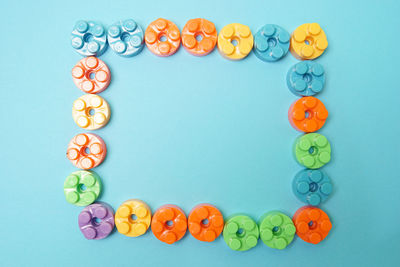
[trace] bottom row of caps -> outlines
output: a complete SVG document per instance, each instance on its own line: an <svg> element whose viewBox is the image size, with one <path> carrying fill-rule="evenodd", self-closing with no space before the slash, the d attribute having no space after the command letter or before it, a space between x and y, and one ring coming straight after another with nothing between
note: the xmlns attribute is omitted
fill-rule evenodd
<svg viewBox="0 0 400 267"><path fill-rule="evenodd" d="M200 204L193 208L187 218L183 210L177 206L169 204L161 207L152 215L149 206L141 200L135 199L126 200L117 210L115 216L112 207L103 202L97 202L84 208L78 218L80 230L87 239L103 239L113 231L114 225L121 234L131 237L143 236L151 225L151 230L157 239L168 244L172 244L183 238L188 228L192 236L200 241L213 242L222 232L224 240L231 249L238 251L245 251L255 246L260 238L267 246L277 249L283 249L291 243L296 233L303 240L310 243L317 244L327 236L332 227L329 217L325 212L318 208L311 206L305 206L296 211L292 219L280 211L272 211L263 215L257 224L253 219L246 215L242 214L231 216L225 221L220 211L214 206L210 204Z"/></svg>

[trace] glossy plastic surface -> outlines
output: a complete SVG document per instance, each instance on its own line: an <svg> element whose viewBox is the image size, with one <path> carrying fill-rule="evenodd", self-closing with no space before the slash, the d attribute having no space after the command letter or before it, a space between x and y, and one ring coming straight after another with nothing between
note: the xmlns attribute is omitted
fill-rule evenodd
<svg viewBox="0 0 400 267"><path fill-rule="evenodd" d="M107 102L101 97L97 95L87 94L80 97L73 102L72 113L73 119L78 126L87 130L95 130L104 127L108 122L110 118L111 113L110 108Z"/></svg>
<svg viewBox="0 0 400 267"><path fill-rule="evenodd" d="M239 60L245 58L251 51L253 47L253 36L249 27L245 25L237 23L229 24L222 28L218 36L218 48L222 56L228 59L235 60Z"/></svg>
<svg viewBox="0 0 400 267"><path fill-rule="evenodd" d="M99 56L104 53L107 47L107 38L106 33L103 26L99 23L90 21L79 20L75 25L71 34L71 44L74 49L78 53L83 56Z"/></svg>
<svg viewBox="0 0 400 267"><path fill-rule="evenodd" d="M89 171L80 170L72 173L67 177L64 183L64 192L67 202L68 202L77 206L86 206L92 203L97 199L100 194L101 190L101 183L100 178L95 172Z"/></svg>
<svg viewBox="0 0 400 267"><path fill-rule="evenodd" d="M82 233L86 239L103 239L107 237L112 231L114 227L114 212L111 206L105 203L101 202L97 202L86 207L81 212L78 217L78 224L80 229Z"/></svg>
<svg viewBox="0 0 400 267"><path fill-rule="evenodd" d="M182 31L182 45L187 51L193 55L198 56L204 56L209 54L214 48L217 42L217 32L214 23L202 18L195 18L197 19L192 19L187 22Z"/></svg>
<svg viewBox="0 0 400 267"><path fill-rule="evenodd" d="M332 224L328 216L325 212L318 208L309 206L304 206L296 211L293 217L293 221L296 227L296 234L303 240L308 243L317 244L327 237L332 227Z"/></svg>
<svg viewBox="0 0 400 267"><path fill-rule="evenodd" d="M293 240L296 230L296 229L290 217L281 212L277 211L272 211L265 214L261 217L259 221L260 239L268 246L272 248L279 249L283 249L287 247Z"/></svg>
<svg viewBox="0 0 400 267"><path fill-rule="evenodd" d="M233 250L240 251L245 251L250 249L256 246L258 241L259 235L259 231L258 226L253 219L246 215L236 215L229 218L226 222L224 227L223 234L224 240L229 247Z"/></svg>
<svg viewBox="0 0 400 267"><path fill-rule="evenodd" d="M79 89L86 93L97 94L105 90L109 86L111 78L111 74L109 69L107 65L101 60L95 57L91 56L86 58L81 59L72 69L72 77L75 84Z"/></svg>
<svg viewBox="0 0 400 267"><path fill-rule="evenodd" d="M144 46L144 33L141 27L132 19L127 19L116 22L109 27L107 32L108 34L108 42L113 51L119 55L125 57L131 57L136 55L140 53Z"/></svg>
<svg viewBox="0 0 400 267"><path fill-rule="evenodd" d="M177 206L168 204L161 207L154 213L151 224L151 229L156 238L163 242L168 244L172 244L180 240L185 235L187 228L187 219L185 214L183 210Z"/></svg>
<svg viewBox="0 0 400 267"><path fill-rule="evenodd" d="M294 151L296 159L298 163L310 169L317 169L323 166L328 163L331 159L331 147L329 142L326 137L320 134L314 133L310 133L302 136L296 139L294 146Z"/></svg>
<svg viewBox="0 0 400 267"><path fill-rule="evenodd" d="M160 18L150 23L146 30L145 35L145 39L146 45L150 51L154 54L158 56L164 57L173 55L178 49L181 41L179 28L172 22L162 18Z"/></svg>
<svg viewBox="0 0 400 267"><path fill-rule="evenodd" d="M102 163L106 156L107 151L105 143L102 138L95 134L89 133L83 133L75 136L70 142L68 146L66 155L73 165L81 169L90 169L95 167Z"/></svg>
<svg viewBox="0 0 400 267"><path fill-rule="evenodd" d="M210 204L203 203L198 205L192 209L188 217L188 228L193 237L201 241L210 242L214 241L221 233L223 229L224 225L224 220L222 215L220 211L214 206Z"/></svg>
<svg viewBox="0 0 400 267"><path fill-rule="evenodd" d="M312 96L322 91L325 85L325 73L324 69L322 65L313 61L303 61L296 64L290 68L287 74L287 85L291 92L298 96Z"/></svg>
<svg viewBox="0 0 400 267"><path fill-rule="evenodd" d="M150 226L151 220L151 211L148 205L144 202L140 200L136 199L130 199L121 204L121 205L117 210L115 216L115 222L117 230L122 234L131 237L136 237L145 234Z"/></svg>
<svg viewBox="0 0 400 267"><path fill-rule="evenodd" d="M281 27L277 25L271 24L266 24L255 34L254 39L254 52L256 56L260 59L264 61L271 62L277 61L283 58L287 53L289 49L290 43L290 34L286 30Z"/></svg>
<svg viewBox="0 0 400 267"><path fill-rule="evenodd" d="M321 170L314 170L306 169L301 171L296 174L293 180L292 187L294 193L298 199L305 203L309 205L316 206L325 201L329 197L332 192L333 187L330 179L326 173Z"/></svg>
<svg viewBox="0 0 400 267"><path fill-rule="evenodd" d="M293 102L289 109L288 113L288 117L289 121L293 128L301 132L314 132L319 130L325 123L328 116L328 112L323 103L318 99L314 97L310 96L308 97L303 97Z"/></svg>
<svg viewBox="0 0 400 267"><path fill-rule="evenodd" d="M298 27L292 34L290 45L290 50L293 56L301 60L309 60L317 58L323 54L325 50L328 46L328 42L326 36L324 32L318 23L307 23Z"/></svg>

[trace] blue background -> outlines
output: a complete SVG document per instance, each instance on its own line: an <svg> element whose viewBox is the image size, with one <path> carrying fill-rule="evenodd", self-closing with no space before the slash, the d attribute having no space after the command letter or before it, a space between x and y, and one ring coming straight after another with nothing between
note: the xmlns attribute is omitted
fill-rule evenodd
<svg viewBox="0 0 400 267"><path fill-rule="evenodd" d="M129 265L134 266L335 266L396 265L399 260L400 215L399 112L400 96L398 80L400 7L399 1L331 1L207 1L189 3L174 1L98 1L3 2L0 19L2 27L0 69L1 152L0 157L1 195L0 266L40 265L55 266ZM140 238L129 238L116 232L102 241L85 241L77 226L77 217L82 208L68 204L64 199L63 184L65 177L76 169L65 157L67 144L74 135L84 131L75 124L71 116L72 102L83 94L72 82L70 70L81 57L70 46L70 32L78 19L98 20L106 26L120 19L133 18L144 28L158 17L172 19L181 30L188 19L202 17L212 20L219 31L224 25L235 22L248 25L254 34L265 23L276 23L291 32L302 23L319 22L327 34L329 43L328 51L316 60L326 68L327 85L319 97L331 112L328 121L320 132L328 137L333 147L333 159L324 169L334 182L334 193L322 207L332 219L333 228L328 238L318 245L311 245L298 238L284 251L271 250L261 242L254 248L244 253L231 251L221 238L212 243L201 243L188 234L175 245L167 245L157 240L150 231ZM163 204L171 203L179 205L187 214L197 203L208 202L218 206L225 216L243 211L257 220L265 212L278 209L292 216L301 205L291 191L291 179L301 169L292 156L292 144L299 134L288 124L287 113L290 104L297 99L286 87L285 78L287 70L298 61L290 54L277 63L262 62L252 53L244 60L235 63L222 58L216 49L208 56L200 58L190 55L182 48L169 58L157 58L146 49L134 58L120 58L110 49L101 57L112 70L112 83L101 95L112 107L112 118L107 126L95 132L105 140L109 152L104 163L95 169L103 180L104 190L99 200L110 203L115 209L126 199L138 198L147 202L154 211Z"/></svg>

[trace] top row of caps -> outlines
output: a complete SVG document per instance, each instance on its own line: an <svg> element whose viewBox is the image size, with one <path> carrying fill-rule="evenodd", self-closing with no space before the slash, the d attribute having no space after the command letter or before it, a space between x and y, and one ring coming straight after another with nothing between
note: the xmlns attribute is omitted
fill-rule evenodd
<svg viewBox="0 0 400 267"><path fill-rule="evenodd" d="M118 21L107 28L107 32L101 24L91 21L77 21L71 35L71 42L74 49L83 56L98 56L105 52L108 43L112 49L120 56L129 57L139 54L142 50L145 42L149 50L156 55L164 57L172 55L177 51L181 43L188 52L196 56L204 56L210 53L218 43L219 52L227 59L238 60L245 58L253 48L257 57L268 62L278 61L286 55L289 49L295 58L302 60L312 60L322 55L328 45L326 35L318 23L310 23L304 24L295 29L291 35L284 29L278 25L268 24L260 28L254 38L248 26L237 23L229 24L222 28L218 35L214 23L202 18L191 19L187 22L182 31L182 36L177 26L173 22L160 18L149 24L145 32L134 20L130 19Z"/></svg>

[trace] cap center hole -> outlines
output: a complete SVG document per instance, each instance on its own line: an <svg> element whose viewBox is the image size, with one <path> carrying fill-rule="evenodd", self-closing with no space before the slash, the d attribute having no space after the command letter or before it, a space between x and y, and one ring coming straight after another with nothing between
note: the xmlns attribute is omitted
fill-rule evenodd
<svg viewBox="0 0 400 267"><path fill-rule="evenodd" d="M312 81L312 77L309 73L305 73L303 76L303 80L307 83L310 83Z"/></svg>
<svg viewBox="0 0 400 267"><path fill-rule="evenodd" d="M202 225L208 225L209 224L209 220L207 219L203 219L201 222Z"/></svg>
<svg viewBox="0 0 400 267"><path fill-rule="evenodd" d="M278 234L280 230L280 227L279 226L275 226L275 228L274 226L272 230L273 234Z"/></svg>
<svg viewBox="0 0 400 267"><path fill-rule="evenodd" d="M165 35L161 35L159 38L160 41L162 42L166 42L167 41L167 37Z"/></svg>
<svg viewBox="0 0 400 267"><path fill-rule="evenodd" d="M238 40L234 39L231 40L232 45L237 46L238 44Z"/></svg>
<svg viewBox="0 0 400 267"><path fill-rule="evenodd" d="M200 34L197 34L196 36L195 34L195 38L199 43L203 38L204 37Z"/></svg>
<svg viewBox="0 0 400 267"><path fill-rule="evenodd" d="M126 32L124 32L123 34L122 32L121 39L123 42L129 42L130 38L130 34Z"/></svg>
<svg viewBox="0 0 400 267"><path fill-rule="evenodd" d="M133 221L137 220L137 215L136 214L132 214L130 217Z"/></svg>
<svg viewBox="0 0 400 267"><path fill-rule="evenodd" d="M304 42L306 45L313 45L313 39L311 38L306 39Z"/></svg>
<svg viewBox="0 0 400 267"><path fill-rule="evenodd" d="M167 222L166 220L166 224L168 227L172 227L173 225L173 221L172 220L168 220Z"/></svg>
<svg viewBox="0 0 400 267"><path fill-rule="evenodd" d="M83 192L88 188L83 184L79 184L78 187L79 191Z"/></svg>
<svg viewBox="0 0 400 267"><path fill-rule="evenodd" d="M88 42L87 43L92 41L94 37L93 36L91 33L85 33L83 37L84 42Z"/></svg>
<svg viewBox="0 0 400 267"><path fill-rule="evenodd" d="M314 182L313 182L309 184L309 191L312 192L316 192L318 188L318 184Z"/></svg>
<svg viewBox="0 0 400 267"><path fill-rule="evenodd" d="M236 235L239 237L243 237L245 234L245 232L243 228L239 228L237 231Z"/></svg>
<svg viewBox="0 0 400 267"><path fill-rule="evenodd" d="M103 221L99 218L95 217L92 219L93 224L97 226L98 225Z"/></svg>
<svg viewBox="0 0 400 267"><path fill-rule="evenodd" d="M95 114L95 110L94 109L90 109L89 111L89 115L93 116Z"/></svg>
<svg viewBox="0 0 400 267"><path fill-rule="evenodd" d="M272 37L270 37L270 39L269 37L267 41L269 46L270 47L275 47L277 44L276 38Z"/></svg>
<svg viewBox="0 0 400 267"><path fill-rule="evenodd" d="M94 80L95 78L95 73L93 72L92 71L89 75L89 79Z"/></svg>
<svg viewBox="0 0 400 267"><path fill-rule="evenodd" d="M309 150L309 152L312 156L313 155L317 154L317 148L313 146L311 146Z"/></svg>

